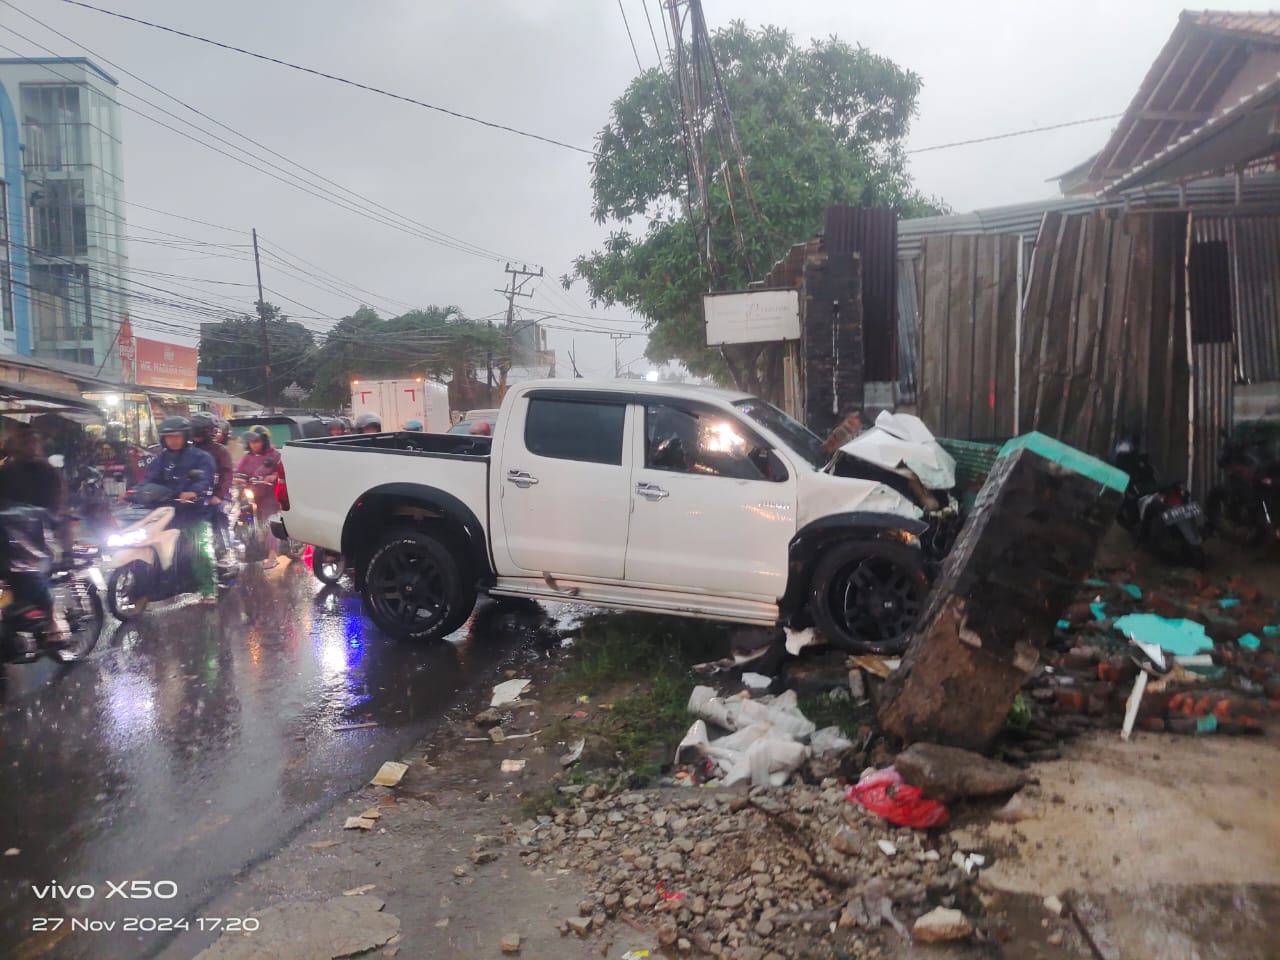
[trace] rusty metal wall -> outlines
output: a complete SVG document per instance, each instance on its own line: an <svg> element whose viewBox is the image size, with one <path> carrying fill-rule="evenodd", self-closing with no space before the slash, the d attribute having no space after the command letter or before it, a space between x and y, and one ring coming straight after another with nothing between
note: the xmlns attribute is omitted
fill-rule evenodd
<svg viewBox="0 0 1280 960"><path fill-rule="evenodd" d="M920 352L920 324L918 288L915 261L899 260L897 278L898 368L898 399L900 404L915 405L918 399L918 375Z"/></svg>
<svg viewBox="0 0 1280 960"><path fill-rule="evenodd" d="M828 256L837 257L855 253L859 255L862 275L862 292L865 380L873 382L895 381L898 377L897 314L897 241L898 215L896 209L834 206L827 209L824 232L824 245Z"/></svg>
<svg viewBox="0 0 1280 960"><path fill-rule="evenodd" d="M1232 269L1231 290L1235 339L1235 375L1237 380L1250 383L1280 380L1280 216L1204 216L1194 215L1193 220L1193 240L1201 242L1219 241L1228 243Z"/></svg>
<svg viewBox="0 0 1280 960"><path fill-rule="evenodd" d="M1222 430L1231 431L1233 422L1235 368L1235 352L1232 343L1208 343L1192 345L1194 412L1191 443L1192 449L1189 484L1196 496L1204 498L1218 482L1220 473L1217 462Z"/></svg>
<svg viewBox="0 0 1280 960"><path fill-rule="evenodd" d="M1016 398L1017 265L1019 237L1012 235L960 235L926 237L919 261L919 306L920 328L918 413L936 434L958 439L997 440L1013 435Z"/></svg>
<svg viewBox="0 0 1280 960"><path fill-rule="evenodd" d="M1185 477L1190 460L1192 403L1186 288L1186 215L1179 213L1099 213L1067 215L1047 213L1035 246L1025 301L1021 364L1020 428L1039 430L1098 456L1106 457L1119 434L1138 429L1157 470L1162 476Z"/></svg>

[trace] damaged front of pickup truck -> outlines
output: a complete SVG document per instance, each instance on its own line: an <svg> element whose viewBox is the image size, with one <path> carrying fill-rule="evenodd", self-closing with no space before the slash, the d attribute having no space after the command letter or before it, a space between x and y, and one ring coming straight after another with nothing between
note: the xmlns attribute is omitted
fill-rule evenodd
<svg viewBox="0 0 1280 960"><path fill-rule="evenodd" d="M821 440L778 408L746 394L682 385L536 381L512 387L499 412L492 438L398 433L294 441L283 452L287 482L280 525L291 537L349 557L369 617L388 634L425 641L440 640L464 623L480 593L712 619L768 627L814 627L827 641L853 652L899 653L921 611L929 587L920 508L889 483L832 474Z"/></svg>

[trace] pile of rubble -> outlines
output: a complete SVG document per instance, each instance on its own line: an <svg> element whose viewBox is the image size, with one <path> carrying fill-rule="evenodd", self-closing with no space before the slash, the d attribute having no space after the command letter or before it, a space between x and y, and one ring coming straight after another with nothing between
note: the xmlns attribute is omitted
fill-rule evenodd
<svg viewBox="0 0 1280 960"><path fill-rule="evenodd" d="M759 960L806 956L863 956L881 938L954 939L971 935L975 902L969 887L985 857L956 848L945 836L895 827L846 799L846 787L831 779L820 786L756 787L747 792L714 789L634 791L604 795L590 787L577 807L540 823L526 822L517 831L523 862L538 871L570 870L590 878L577 917L566 918L561 932L587 935L613 918L654 923L658 945L680 951Z"/></svg>
<svg viewBox="0 0 1280 960"><path fill-rule="evenodd" d="M1280 707L1280 606L1239 583L1214 583L1203 578L1169 576L1158 582L1145 582L1123 571L1085 581L1077 598L1057 626L1055 641L1046 663L1028 685L1028 695L1060 714L1105 718L1118 729L1140 669L1132 640L1163 648L1168 669L1155 683L1147 684L1134 710L1137 729L1189 733L1255 733Z"/></svg>

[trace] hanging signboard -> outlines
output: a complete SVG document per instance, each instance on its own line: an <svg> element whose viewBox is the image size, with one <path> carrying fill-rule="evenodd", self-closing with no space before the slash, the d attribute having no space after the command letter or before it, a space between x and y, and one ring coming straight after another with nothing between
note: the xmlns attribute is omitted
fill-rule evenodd
<svg viewBox="0 0 1280 960"><path fill-rule="evenodd" d="M709 346L728 344L783 341L800 339L799 291L793 290L770 290L706 295L703 300L706 325L706 341Z"/></svg>
<svg viewBox="0 0 1280 960"><path fill-rule="evenodd" d="M129 319L127 315L123 320L117 336L116 351L120 359L124 381L133 383L134 375L134 364L136 357L136 346Z"/></svg>
<svg viewBox="0 0 1280 960"><path fill-rule="evenodd" d="M196 347L179 345L137 337L134 341L136 353L136 381L137 385L188 390L196 390L197 382L198 353Z"/></svg>

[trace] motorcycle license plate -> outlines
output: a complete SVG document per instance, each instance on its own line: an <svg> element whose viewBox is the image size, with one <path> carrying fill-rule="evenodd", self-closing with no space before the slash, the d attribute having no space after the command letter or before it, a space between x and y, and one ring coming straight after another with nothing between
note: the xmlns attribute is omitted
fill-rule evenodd
<svg viewBox="0 0 1280 960"><path fill-rule="evenodd" d="M1168 509L1163 513L1162 518L1166 525L1173 525L1187 520L1200 519L1202 512L1198 503L1189 503Z"/></svg>

